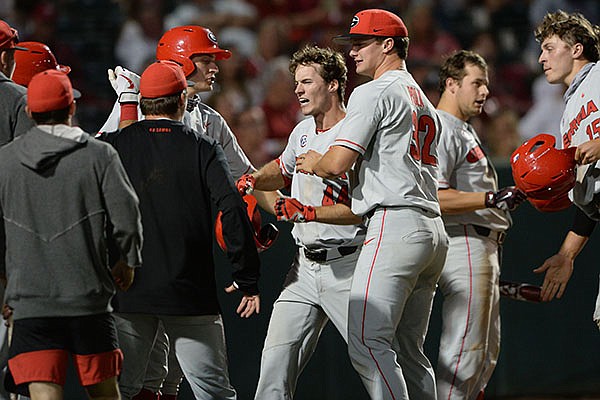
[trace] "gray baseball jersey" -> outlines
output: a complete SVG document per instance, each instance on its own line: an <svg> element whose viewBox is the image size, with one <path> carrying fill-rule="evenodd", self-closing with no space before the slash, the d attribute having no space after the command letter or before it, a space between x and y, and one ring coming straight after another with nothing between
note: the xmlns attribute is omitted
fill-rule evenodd
<svg viewBox="0 0 600 400"><path fill-rule="evenodd" d="M313 117L303 120L296 126L290 135L287 146L279 158L280 172L286 177L292 179L291 196L297 199L302 203L315 206L330 205L337 203L343 203L350 204L348 174L344 174L341 178L331 180L312 175L301 173L294 173L295 169L297 156L311 149L323 154L332 144L338 133L341 122L326 131L318 131ZM292 234L297 244L309 248L333 247L342 246L353 246L361 244L365 233L365 227L353 225L335 225L316 222L294 224Z"/></svg>
<svg viewBox="0 0 600 400"><path fill-rule="evenodd" d="M600 138L600 62L586 64L578 73L564 95L566 103L565 110L562 117L560 129L563 139L563 149L573 145L578 145L591 140ZM597 206L585 207L592 203L595 194L600 193L600 167L597 162L591 164L577 167L577 181L574 188L570 194L574 203L593 218L598 219ZM599 292L593 317L596 322L600 322L600 292Z"/></svg>
<svg viewBox="0 0 600 400"><path fill-rule="evenodd" d="M417 206L440 215L440 209L437 200L437 130L440 122L434 108L411 75L406 70L393 70L385 73L377 79L357 87L350 96L347 115L340 128L340 133L334 144L347 147L360 153L363 157L359 160L358 180L352 189L352 209L355 214L362 215L379 206Z"/></svg>
<svg viewBox="0 0 600 400"><path fill-rule="evenodd" d="M498 359L500 339L499 294L498 288L500 269L497 243L478 234L473 225L483 226L495 231L504 231L511 225L510 213L494 208L488 208L454 215L442 215L450 238L450 244L445 264L437 286L443 295L443 319L436 376L436 383L438 399L474 399L486 386ZM496 173L491 162L483 152L478 136L470 124L442 110L438 110L442 126L438 148L439 170L439 189L451 188L467 192L498 191Z"/></svg>
<svg viewBox="0 0 600 400"><path fill-rule="evenodd" d="M491 162L482 149L478 136L471 125L444 111L437 110L442 123L442 129L438 146L438 183L440 189L451 188L462 191L471 192L498 191L498 186L496 172ZM509 212L494 208L487 208L471 212L452 215L443 215L445 226L473 224L486 227L496 231L503 231L509 228L511 224L511 218Z"/></svg>
<svg viewBox="0 0 600 400"><path fill-rule="evenodd" d="M600 63L587 63L578 73L564 95L566 106L561 120L560 129L563 140L562 144L564 148L575 146L594 139L600 138ZM587 212L585 206L591 202L595 194L600 192L600 179L598 174L600 167L595 163L577 167L577 182L571 193L572 199L575 204ZM589 215L597 220L599 216Z"/></svg>
<svg viewBox="0 0 600 400"><path fill-rule="evenodd" d="M408 398L409 391L412 398L435 399L435 382L432 367L422 348L436 283L443 267L447 249L447 239L437 200L437 151L439 119L434 108L411 75L406 70L391 70L355 89L349 100L347 116L341 123L340 132L334 144L352 149L361 155L358 160L358 181L353 185L352 208L356 215L369 215L367 233L355 270L351 288L348 315L348 353L371 398ZM397 340L400 347L393 346Z"/></svg>

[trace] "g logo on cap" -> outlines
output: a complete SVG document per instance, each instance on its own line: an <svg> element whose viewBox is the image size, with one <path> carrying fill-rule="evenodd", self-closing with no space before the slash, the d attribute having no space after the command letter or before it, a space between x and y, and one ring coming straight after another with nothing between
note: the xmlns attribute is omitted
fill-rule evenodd
<svg viewBox="0 0 600 400"><path fill-rule="evenodd" d="M359 18L358 15L355 15L352 20L350 25L350 29L351 28L355 27L359 22Z"/></svg>

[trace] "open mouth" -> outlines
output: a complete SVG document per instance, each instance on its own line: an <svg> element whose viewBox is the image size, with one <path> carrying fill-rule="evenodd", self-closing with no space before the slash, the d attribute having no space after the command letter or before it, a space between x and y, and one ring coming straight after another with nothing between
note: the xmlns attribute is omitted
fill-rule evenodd
<svg viewBox="0 0 600 400"><path fill-rule="evenodd" d="M305 98L299 98L299 101L301 105L309 103L309 100Z"/></svg>

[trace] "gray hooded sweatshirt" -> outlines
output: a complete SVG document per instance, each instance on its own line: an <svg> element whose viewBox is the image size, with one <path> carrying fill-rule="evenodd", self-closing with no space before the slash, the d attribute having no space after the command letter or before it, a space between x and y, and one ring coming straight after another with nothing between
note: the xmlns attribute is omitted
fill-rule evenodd
<svg viewBox="0 0 600 400"><path fill-rule="evenodd" d="M115 150L109 145L94 139L80 129L64 125L39 125L0 149L0 209L3 219L0 229L0 273L5 273L7 280L5 302L12 307L14 319L41 317L60 317L90 315L111 311L110 302L115 290L107 259L107 242L105 229L109 221L113 226L112 235L128 265L137 266L141 264L142 229L137 197Z"/></svg>

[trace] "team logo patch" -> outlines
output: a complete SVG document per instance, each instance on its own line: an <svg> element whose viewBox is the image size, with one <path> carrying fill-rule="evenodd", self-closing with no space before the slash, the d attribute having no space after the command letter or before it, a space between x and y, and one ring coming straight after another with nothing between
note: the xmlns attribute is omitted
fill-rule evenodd
<svg viewBox="0 0 600 400"><path fill-rule="evenodd" d="M302 135L300 139L300 146L302 147L306 147L307 143L308 140L307 135Z"/></svg>
<svg viewBox="0 0 600 400"><path fill-rule="evenodd" d="M477 145L477 146L470 150L466 157L466 160L470 163L474 163L479 160L484 158L485 156L484 152L483 151L479 145Z"/></svg>
<svg viewBox="0 0 600 400"><path fill-rule="evenodd" d="M210 41L211 41L216 45L218 45L217 39L213 32L211 31L208 32L208 37Z"/></svg>
<svg viewBox="0 0 600 400"><path fill-rule="evenodd" d="M359 21L359 17L356 15L355 15L352 20L350 26L350 28L352 28L356 26L357 24L358 26Z"/></svg>

